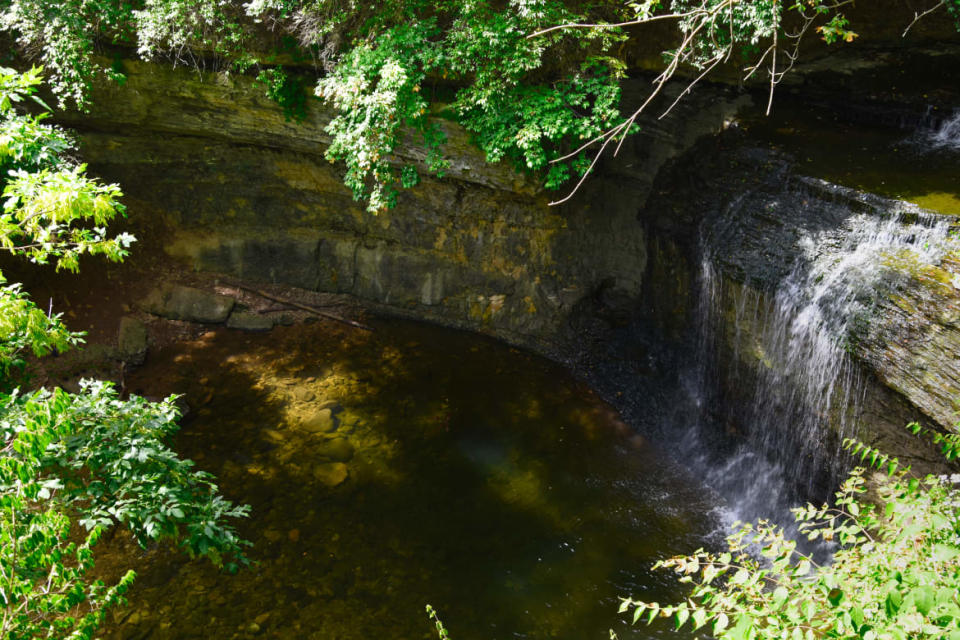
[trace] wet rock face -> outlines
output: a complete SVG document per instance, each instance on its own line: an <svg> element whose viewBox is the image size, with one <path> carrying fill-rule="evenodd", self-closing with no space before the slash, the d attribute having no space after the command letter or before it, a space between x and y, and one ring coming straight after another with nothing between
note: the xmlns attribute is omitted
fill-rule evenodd
<svg viewBox="0 0 960 640"><path fill-rule="evenodd" d="M663 247L651 262L651 289L689 291L690 304L676 313L652 317L664 335L707 332L707 344L695 358L717 358L705 374L716 387L713 419L736 437L759 438L758 450L773 443L788 456L818 458L817 451L836 450L839 438L853 435L922 464L936 461L936 454L904 432L905 423L921 419L942 429L955 429L960 388L957 274L960 269L947 232L954 219L923 212L912 205L850 190L797 174L789 156L758 148L733 133L702 144L662 176L642 216L655 246ZM789 424L790 433L772 436L777 423ZM691 196L683 201L667 196L681 191ZM682 234L683 229L699 229L697 234ZM823 429L834 429L833 443ZM812 438L823 440L808 451Z"/></svg>
<svg viewBox="0 0 960 640"><path fill-rule="evenodd" d="M463 131L444 121L449 141L445 150L454 165L442 181L426 177L418 188L403 192L397 209L375 216L365 212L342 184L341 168L324 160L328 116L315 101L305 123L286 122L280 108L242 76L223 76L136 62L124 62L128 80L124 87L102 85L96 91L90 115L64 115L62 122L80 131L86 161L99 176L123 185L132 217L152 222L139 235L160 240L164 252L196 269L226 273L244 280L281 283L318 291L350 294L394 312L488 333L545 352L556 353L568 337L568 319L601 289L616 313L637 306L647 258L646 237L635 216L660 165L702 136L716 131L741 102L714 94L686 105L668 118L644 125L649 133L631 140L603 178L592 181L568 207L549 207L532 179L519 175L504 163L488 164ZM416 160L421 151L405 146L397 154L405 160Z"/></svg>
<svg viewBox="0 0 960 640"><path fill-rule="evenodd" d="M955 429L960 419L960 303L960 293L954 284L960 276L960 255L951 251L936 265L923 265L905 260L896 264L898 268L891 287L877 301L876 311L869 321L855 328L853 342L856 354L873 368L884 383L901 394L940 425Z"/></svg>

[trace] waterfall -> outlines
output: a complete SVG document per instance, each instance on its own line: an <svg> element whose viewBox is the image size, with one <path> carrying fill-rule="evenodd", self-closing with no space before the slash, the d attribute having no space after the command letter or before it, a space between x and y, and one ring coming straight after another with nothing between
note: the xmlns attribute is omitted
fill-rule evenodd
<svg viewBox="0 0 960 640"><path fill-rule="evenodd" d="M960 109L956 109L950 117L934 119L928 114L928 124L919 128L915 138L916 143L928 151L947 150L960 151Z"/></svg>
<svg viewBox="0 0 960 640"><path fill-rule="evenodd" d="M697 438L700 452L712 451L713 461L703 465L707 481L730 505L724 516L731 521L771 518L786 526L792 523L786 509L808 499L825 500L835 488L843 471L842 438L856 435L866 381L857 363L851 357L849 339L857 324L868 320L874 301L893 280L894 272L887 265L895 258L933 264L942 255L951 218L929 214L905 202L885 201L890 211L855 212L848 206L838 224L800 229L796 237L794 262L775 283L747 284L719 276L717 250L730 246L730 225L751 223L737 198L701 231L702 262L699 277L699 354L695 377L702 409ZM716 453L718 427L735 443ZM822 191L833 187L818 181L806 181ZM823 200L810 205L837 206ZM790 192L789 197L809 197Z"/></svg>

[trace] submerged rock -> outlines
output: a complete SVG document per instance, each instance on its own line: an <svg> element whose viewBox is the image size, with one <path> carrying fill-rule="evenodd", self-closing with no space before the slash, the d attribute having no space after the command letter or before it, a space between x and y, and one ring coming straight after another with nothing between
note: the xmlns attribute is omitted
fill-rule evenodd
<svg viewBox="0 0 960 640"><path fill-rule="evenodd" d="M337 427L335 418L330 408L319 409L315 414L305 417L300 424L301 428L310 432L319 432L328 433L336 430Z"/></svg>
<svg viewBox="0 0 960 640"><path fill-rule="evenodd" d="M151 292L141 303L141 307L147 312L166 318L204 323L221 323L226 321L235 304L235 300L231 297L220 295L181 285L166 284Z"/></svg>
<svg viewBox="0 0 960 640"><path fill-rule="evenodd" d="M300 386L295 389L293 393L295 400L302 402L309 402L313 400L316 396L315 391L309 388Z"/></svg>
<svg viewBox="0 0 960 640"><path fill-rule="evenodd" d="M319 457L338 462L346 462L353 458L355 451L354 446L345 438L334 438L320 443L315 450Z"/></svg>
<svg viewBox="0 0 960 640"><path fill-rule="evenodd" d="M343 483L348 477L348 466L342 462L331 462L329 463L321 463L314 468L314 477L321 483L329 487L336 487Z"/></svg>
<svg viewBox="0 0 960 640"><path fill-rule="evenodd" d="M274 324L273 318L248 311L234 311L228 318L226 323L227 327L237 329L249 331L267 331L273 328Z"/></svg>
<svg viewBox="0 0 960 640"><path fill-rule="evenodd" d="M118 349L120 358L127 363L138 366L144 362L148 344L148 338L146 326L139 320L129 316L121 317L118 333Z"/></svg>

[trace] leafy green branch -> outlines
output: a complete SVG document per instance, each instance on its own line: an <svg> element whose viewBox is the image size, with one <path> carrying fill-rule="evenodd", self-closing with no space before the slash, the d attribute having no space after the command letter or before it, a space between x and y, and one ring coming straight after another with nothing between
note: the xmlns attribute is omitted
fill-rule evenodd
<svg viewBox="0 0 960 640"><path fill-rule="evenodd" d="M434 608L429 603L426 607L426 611L430 619L434 622L437 633L440 640L450 640L450 637L446 629Z"/></svg>
<svg viewBox="0 0 960 640"><path fill-rule="evenodd" d="M637 120L664 92L669 83L684 69L691 69L694 74L658 117L663 119L699 83L721 66L730 63L737 51L749 56L752 51L761 51L742 67L743 82L749 80L762 69L766 70L769 87L767 114L771 109L774 90L797 60L801 43L811 28L820 23L816 28L827 43L853 40L858 35L848 28L848 22L840 10L854 0L798 0L790 5L776 0L645 0L628 4L634 15L628 20L610 23L568 22L536 31L526 37L534 39L560 31L609 29L616 30L663 21L674 21L680 42L672 49L664 52L665 66L652 82L653 87L644 100L628 117L592 137L576 149L551 161L557 163L568 161L592 148L592 159L580 179L566 197L551 203L555 205L568 201L579 190L587 175L612 144L616 156L628 134L634 131ZM799 25L788 31L783 26L785 8L799 18Z"/></svg>
<svg viewBox="0 0 960 640"><path fill-rule="evenodd" d="M40 309L29 299L19 283L8 284L0 273L0 391L6 390L7 386L23 371L26 363L24 357L28 352L39 357L55 352L63 352L82 342L82 334L69 331L63 324L59 315L46 313Z"/></svg>
<svg viewBox="0 0 960 640"><path fill-rule="evenodd" d="M52 310L45 313L31 302L18 283L8 284L0 273L0 637L16 640L39 638L91 639L110 608L120 604L136 573L128 570L114 585L90 578L95 546L104 531L117 525L127 528L142 545L161 540L175 540L190 556L204 556L231 572L247 563L244 546L231 522L249 511L221 497L211 475L194 469L192 461L180 459L165 443L178 428L174 397L156 403L137 397L122 399L109 383L84 382L79 393L42 389L27 393L15 386L27 352L39 356L64 350L81 342L81 334L70 332ZM36 68L23 74L0 68L0 163L7 172L1 180L4 200L0 215L0 249L39 263L54 261L58 268L76 270L81 255L102 255L112 260L123 260L134 237L127 234L108 235L105 226L124 211L118 186L99 183L85 174L85 167L63 156L70 147L68 135L17 108L36 91L41 72ZM87 532L78 543L72 524L76 521Z"/></svg>
<svg viewBox="0 0 960 640"><path fill-rule="evenodd" d="M910 424L906 427L915 435L924 435L932 440L937 445L941 446L941 452L948 461L954 461L960 459L960 433L942 433L923 427L915 422Z"/></svg>
<svg viewBox="0 0 960 640"><path fill-rule="evenodd" d="M867 493L864 467L854 469L838 491L834 504L794 509L800 532L810 540L822 539L835 546L831 563L819 567L810 556L797 551L797 542L787 539L782 529L762 521L756 525L745 524L727 538L728 551L719 554L702 550L658 562L656 567L671 569L693 589L685 602L669 605L624 598L620 612L632 611L634 622L672 616L677 627L708 628L715 637L724 640L772 639L859 638L865 640L960 639L960 475L915 477L895 460L865 445L849 440L848 445L863 460L887 473L875 490L882 508L862 497ZM947 435L945 441L956 444L956 439Z"/></svg>

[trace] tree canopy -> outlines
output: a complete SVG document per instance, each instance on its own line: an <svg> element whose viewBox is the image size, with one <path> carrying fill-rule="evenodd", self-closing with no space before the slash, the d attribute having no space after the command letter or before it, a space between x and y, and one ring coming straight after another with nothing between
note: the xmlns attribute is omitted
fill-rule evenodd
<svg viewBox="0 0 960 640"><path fill-rule="evenodd" d="M843 12L853 0L661 0L568 2L563 0L384 0L370 4L346 0L143 0L131 3L114 0L0 0L0 27L11 33L20 47L43 63L60 102L85 106L92 80L99 75L122 79L122 73L108 65L98 65L92 53L100 46L121 46L136 50L141 56L191 64L205 59L237 71L255 70L267 94L277 99L292 118L302 114L307 99L305 82L277 60L312 61L319 72L312 94L336 111L327 129L334 138L325 155L346 166L345 185L375 213L396 203L397 189L417 184L419 168L397 158L394 152L406 132L415 132L428 151L425 169L442 175L446 162L443 153L444 137L433 116L450 117L465 127L492 163L506 159L522 170L537 173L551 190L585 176L599 156L636 129L636 118L678 73L694 84L721 66L738 67L744 78L767 82L772 90L792 67L804 38L814 34L828 42L849 41L856 37ZM674 46L663 53L664 67L643 104L622 106L619 82L626 70L623 44L636 32L627 29L655 22L671 23L675 29ZM960 0L941 0L916 17L942 9L960 18Z"/></svg>

